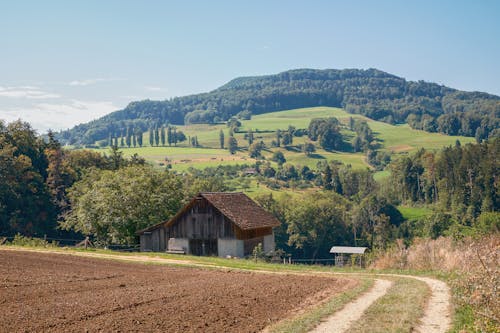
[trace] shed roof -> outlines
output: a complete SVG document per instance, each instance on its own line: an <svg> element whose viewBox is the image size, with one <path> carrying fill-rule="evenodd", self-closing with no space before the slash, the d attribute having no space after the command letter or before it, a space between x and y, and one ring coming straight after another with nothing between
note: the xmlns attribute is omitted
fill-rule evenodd
<svg viewBox="0 0 500 333"><path fill-rule="evenodd" d="M333 246L330 251L330 253L352 254L363 254L366 250L368 248L364 247L357 247L337 246Z"/></svg>
<svg viewBox="0 0 500 333"><path fill-rule="evenodd" d="M225 216L243 230L247 230L279 226L280 222L270 213L266 211L246 195L241 192L202 192L196 196L173 217L171 219L152 226L137 232L137 234L153 230L161 226L171 226L181 216L193 206L197 199L204 198Z"/></svg>

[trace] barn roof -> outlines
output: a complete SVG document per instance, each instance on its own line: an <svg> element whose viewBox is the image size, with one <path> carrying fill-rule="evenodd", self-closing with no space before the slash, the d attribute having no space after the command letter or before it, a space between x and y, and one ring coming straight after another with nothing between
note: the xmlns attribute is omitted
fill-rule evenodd
<svg viewBox="0 0 500 333"><path fill-rule="evenodd" d="M266 211L246 195L240 192L234 193L213 192L209 193L200 193L200 195L206 199L224 215L240 227L241 229L246 230L259 228L280 226L280 222L270 213Z"/></svg>
<svg viewBox="0 0 500 333"><path fill-rule="evenodd" d="M280 221L275 218L272 214L266 211L246 195L241 192L202 192L196 196L171 219L152 226L137 232L137 234L153 230L161 226L171 226L176 220L190 209L198 199L204 198L225 216L243 230L247 230L280 226Z"/></svg>

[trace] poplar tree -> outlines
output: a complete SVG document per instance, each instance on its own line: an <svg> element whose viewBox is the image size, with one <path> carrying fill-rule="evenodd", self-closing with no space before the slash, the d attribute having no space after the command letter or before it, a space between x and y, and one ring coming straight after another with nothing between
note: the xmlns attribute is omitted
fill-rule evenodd
<svg viewBox="0 0 500 333"><path fill-rule="evenodd" d="M154 132L154 139L156 146L159 146L160 139L159 136L159 130L157 126L156 125Z"/></svg>
<svg viewBox="0 0 500 333"><path fill-rule="evenodd" d="M247 135L248 142L250 146L253 143L254 139L253 131L250 128Z"/></svg>
<svg viewBox="0 0 500 333"><path fill-rule="evenodd" d="M223 149L224 149L224 133L222 129L221 129L219 134L220 148Z"/></svg>
<svg viewBox="0 0 500 333"><path fill-rule="evenodd" d="M168 126L167 131L167 142L170 147L173 142L172 134L172 130L171 126Z"/></svg>
<svg viewBox="0 0 500 333"><path fill-rule="evenodd" d="M128 147L129 149L131 146L131 132L129 127L127 125L126 132L126 136L125 141L126 139L126 144Z"/></svg>
<svg viewBox="0 0 500 333"><path fill-rule="evenodd" d="M153 128L150 128L149 131L149 142L151 147L153 146L154 142L154 133Z"/></svg>
<svg viewBox="0 0 500 333"><path fill-rule="evenodd" d="M137 144L138 142L139 147L142 147L143 143L143 134L141 130L139 129L137 129L136 134L137 140Z"/></svg>
<svg viewBox="0 0 500 333"><path fill-rule="evenodd" d="M231 154L235 154L237 150L238 146L238 144L236 138L233 137L235 136L230 136L227 143L229 151Z"/></svg>
<svg viewBox="0 0 500 333"><path fill-rule="evenodd" d="M161 128L160 137L162 146L165 146L165 129L163 125Z"/></svg>

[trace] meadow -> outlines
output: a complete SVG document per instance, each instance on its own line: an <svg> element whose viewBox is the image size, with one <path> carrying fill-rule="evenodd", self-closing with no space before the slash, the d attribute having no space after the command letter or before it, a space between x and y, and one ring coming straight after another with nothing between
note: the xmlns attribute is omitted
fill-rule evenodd
<svg viewBox="0 0 500 333"><path fill-rule="evenodd" d="M182 172L191 167L199 168L214 167L219 165L252 164L257 160L249 157L248 150L248 143L244 136L249 130L253 130L255 142L263 141L267 148L262 152L263 158L269 161L275 151L282 151L288 163L316 168L317 162L335 160L350 165L355 169L370 168L364 153L338 152L325 151L315 142L316 152L308 157L300 149L300 145L310 140L306 136L294 137L293 144L287 147L272 147L272 141L276 139L276 130L286 131L290 125L298 129L307 129L312 118L336 117L342 124L346 125L350 117L367 121L374 134L379 150L399 154L413 152L421 148L436 150L454 144L458 139L462 144L473 142L475 138L456 136L450 136L411 129L407 124L401 125L392 125L367 118L363 116L350 114L341 108L323 107L313 107L268 113L254 116L249 120L242 120L240 129L234 135L238 142L239 151L232 156L227 149L220 149L219 133L223 130L226 141L229 134L229 128L224 124L197 124L175 127L185 133L188 139L176 146L150 146L148 131L143 134L144 147L138 148L122 148L123 154L127 157L137 154L156 166L163 167L169 164L173 170ZM349 143L356 135L344 127L341 132ZM190 146L190 138L197 136L200 147L195 148ZM382 178L386 177L388 173L382 173L377 177ZM107 148L98 151L108 151Z"/></svg>

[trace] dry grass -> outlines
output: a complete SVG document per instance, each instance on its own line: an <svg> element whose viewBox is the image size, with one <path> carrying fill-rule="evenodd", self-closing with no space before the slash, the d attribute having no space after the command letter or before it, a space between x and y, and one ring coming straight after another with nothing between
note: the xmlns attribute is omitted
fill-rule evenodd
<svg viewBox="0 0 500 333"><path fill-rule="evenodd" d="M500 234L492 234L479 239L469 238L458 241L442 237L435 240L427 239L416 239L410 247L405 248L402 242L398 242L393 248L380 255L373 263L373 268L384 269L389 268L438 271L450 274L450 283L453 291L454 301L459 314L455 320L455 332L460 330L486 332L500 332L500 299L498 293L500 282ZM465 319L468 311L473 315Z"/></svg>

